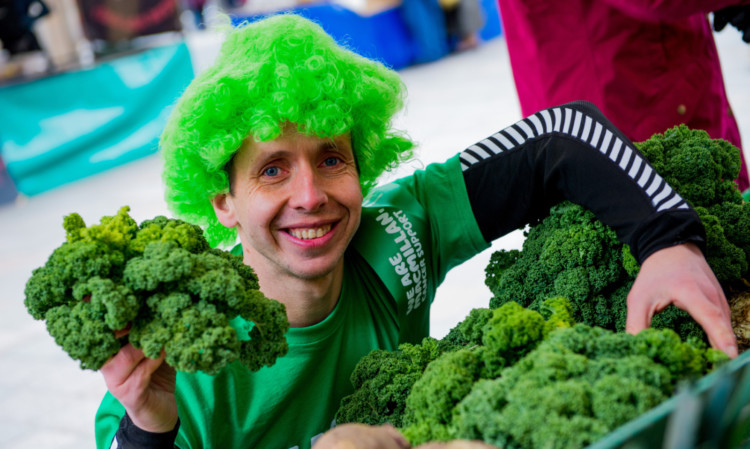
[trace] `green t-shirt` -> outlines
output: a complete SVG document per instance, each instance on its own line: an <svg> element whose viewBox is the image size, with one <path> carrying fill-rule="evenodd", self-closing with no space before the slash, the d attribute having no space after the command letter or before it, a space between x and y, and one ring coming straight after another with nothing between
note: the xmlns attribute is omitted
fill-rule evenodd
<svg viewBox="0 0 750 449"><path fill-rule="evenodd" d="M217 375L177 373L176 393L181 424L175 445L182 449L213 448L260 448L267 449L310 448L317 437L331 427L341 399L353 391L349 377L359 359L374 349L396 349L401 342L417 343L429 334L429 308L437 288L449 270L487 247L472 214L458 160L456 156L443 164L432 164L425 170L373 190L364 203L360 228L344 257L345 267L341 296L332 313L323 321L310 327L290 329L286 336L290 351L272 366L252 373L236 362ZM96 438L98 449L109 448L124 412L119 402L107 393L96 415Z"/></svg>

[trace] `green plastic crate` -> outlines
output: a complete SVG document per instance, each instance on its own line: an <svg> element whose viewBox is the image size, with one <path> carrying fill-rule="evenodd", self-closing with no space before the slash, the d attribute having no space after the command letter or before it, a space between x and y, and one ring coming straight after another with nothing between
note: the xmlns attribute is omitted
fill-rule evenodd
<svg viewBox="0 0 750 449"><path fill-rule="evenodd" d="M750 351L747 351L724 366L693 383L682 385L678 390L675 396L646 413L622 426L598 442L589 446L589 449L624 449L657 448L670 449L709 448L743 448L750 449Z"/></svg>

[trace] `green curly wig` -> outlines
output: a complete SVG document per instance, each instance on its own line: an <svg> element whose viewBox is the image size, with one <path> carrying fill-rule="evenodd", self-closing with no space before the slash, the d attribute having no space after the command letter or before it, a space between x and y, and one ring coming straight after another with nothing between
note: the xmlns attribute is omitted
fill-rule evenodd
<svg viewBox="0 0 750 449"><path fill-rule="evenodd" d="M224 168L248 136L260 141L269 141L279 136L286 122L296 123L300 132L329 137L350 133L360 173L360 182L364 196L375 185L378 177L412 155L413 143L402 133L391 129L393 116L402 109L405 87L397 74L379 63L369 60L341 47L315 23L294 14L279 14L230 31L213 66L196 77L179 100L171 114L161 138L167 204L175 215L204 228L206 237L212 246L234 244L237 230L225 228L217 219L210 201L217 194L228 192L228 176Z"/></svg>

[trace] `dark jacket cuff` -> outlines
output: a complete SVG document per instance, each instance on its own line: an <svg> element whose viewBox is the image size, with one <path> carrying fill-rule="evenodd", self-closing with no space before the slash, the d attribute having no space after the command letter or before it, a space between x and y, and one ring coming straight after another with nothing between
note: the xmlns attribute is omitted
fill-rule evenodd
<svg viewBox="0 0 750 449"><path fill-rule="evenodd" d="M175 449L174 445L180 424L179 419L172 431L161 433L150 432L137 427L126 413L121 420L119 427L115 435L115 439L112 449Z"/></svg>

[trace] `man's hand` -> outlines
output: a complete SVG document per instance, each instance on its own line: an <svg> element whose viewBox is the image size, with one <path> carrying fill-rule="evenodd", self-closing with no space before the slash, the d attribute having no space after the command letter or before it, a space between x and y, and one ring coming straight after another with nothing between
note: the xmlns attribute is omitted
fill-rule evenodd
<svg viewBox="0 0 750 449"><path fill-rule="evenodd" d="M742 34L743 42L750 43L750 5L744 6L732 6L713 12L713 27L716 32L721 31L728 24L730 24L737 28Z"/></svg>
<svg viewBox="0 0 750 449"><path fill-rule="evenodd" d="M722 289L697 245L687 243L659 250L648 257L644 262L627 298L627 314L626 331L634 334L650 326L652 317L670 304L688 312L704 329L712 346L723 351L733 359L738 354L736 338L732 330L729 306Z"/></svg>
<svg viewBox="0 0 750 449"><path fill-rule="evenodd" d="M105 383L110 393L122 403L134 424L139 428L146 431L158 433L168 432L174 429L178 419L176 399L175 394L176 374L175 370L164 362L165 353L158 359L151 359L146 357L141 350L135 348L129 343L123 347L120 351L101 368Z"/></svg>
<svg viewBox="0 0 750 449"><path fill-rule="evenodd" d="M324 434L314 445L312 449L408 449L412 447L407 440L391 425L375 426L369 426L362 424L343 424L332 429Z"/></svg>

